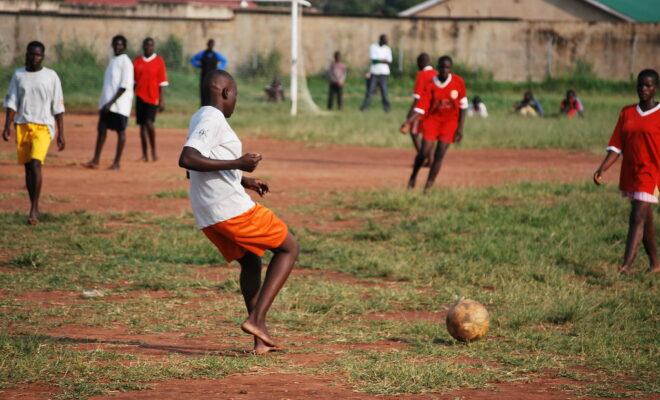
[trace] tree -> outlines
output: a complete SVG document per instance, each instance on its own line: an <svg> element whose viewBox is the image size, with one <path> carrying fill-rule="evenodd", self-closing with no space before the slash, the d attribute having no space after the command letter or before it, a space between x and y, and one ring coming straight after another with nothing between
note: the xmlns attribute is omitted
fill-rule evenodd
<svg viewBox="0 0 660 400"><path fill-rule="evenodd" d="M357 14L381 16L396 16L397 13L422 2L424 0L344 0L340 1L334 0L311 0L311 3L317 8L321 10L325 13L340 14Z"/></svg>

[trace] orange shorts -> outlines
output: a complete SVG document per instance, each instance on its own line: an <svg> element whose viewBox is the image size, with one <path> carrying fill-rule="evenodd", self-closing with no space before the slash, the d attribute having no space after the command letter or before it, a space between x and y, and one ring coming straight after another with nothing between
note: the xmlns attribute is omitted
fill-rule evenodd
<svg viewBox="0 0 660 400"><path fill-rule="evenodd" d="M280 219L269 209L257 203L253 208L242 214L228 220L219 222L213 225L203 228L202 231L217 248L228 262L242 258L248 252L261 256L267 251L280 247L288 235L288 229L285 223Z"/></svg>

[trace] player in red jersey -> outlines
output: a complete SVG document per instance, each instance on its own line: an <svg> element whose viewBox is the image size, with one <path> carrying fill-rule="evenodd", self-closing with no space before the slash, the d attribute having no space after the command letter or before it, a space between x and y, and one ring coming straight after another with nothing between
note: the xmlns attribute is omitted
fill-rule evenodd
<svg viewBox="0 0 660 400"><path fill-rule="evenodd" d="M451 58L445 55L438 59L438 74L425 85L420 99L414 109L414 113L403 123L399 131L403 133L423 115L424 119L422 130L423 136L420 150L415 159L413 170L407 187L411 190L415 186L417 175L423 164L425 159L430 157L435 145L435 151L428 178L424 190L427 191L433 184L439 172L445 154L452 143L461 141L463 136L463 129L465 117L468 106L468 102L464 80L460 76L451 73L453 63Z"/></svg>
<svg viewBox="0 0 660 400"><path fill-rule="evenodd" d="M414 114L414 110L422 95L425 85L437 75L437 71L430 65L431 61L429 55L426 53L421 53L417 58L418 73L417 71L413 92L413 100L406 118L410 118ZM410 134L413 144L417 152L419 152L421 148L422 136L421 138L423 117L422 115L416 122L411 125Z"/></svg>
<svg viewBox="0 0 660 400"><path fill-rule="evenodd" d="M620 273L630 273L640 242L642 242L650 260L649 272L656 273L660 272L660 264L658 264L652 204L658 204L660 180L660 103L654 99L659 80L658 71L647 69L640 72L637 79L638 104L624 107L620 113L618 121L607 148L608 154L594 175L594 182L598 185L602 184L602 174L613 165L620 155L623 155L619 187L623 195L631 200L632 206L629 222L629 227L623 263L619 269Z"/></svg>

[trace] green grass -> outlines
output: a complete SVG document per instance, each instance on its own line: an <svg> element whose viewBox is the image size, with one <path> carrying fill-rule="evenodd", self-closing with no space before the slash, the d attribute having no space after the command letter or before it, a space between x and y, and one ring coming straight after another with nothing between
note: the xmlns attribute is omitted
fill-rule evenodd
<svg viewBox="0 0 660 400"><path fill-rule="evenodd" d="M106 346L93 351L78 348L75 341L59 340L48 332L79 326L89 330L112 328L127 334L206 340L211 337L233 347L248 346L237 326L245 315L236 270L221 270L229 276L211 281L199 268L212 272L224 261L194 226L191 216L161 218L141 213L98 215L82 212L45 216L37 227L26 227L20 214L0 213L1 239L5 256L0 263L0 327L0 388L36 381L59 387L61 398L84 398L107 391L144 389L151 382L173 378L217 378L255 366L277 366L279 371L338 375L358 390L379 394L438 392L461 387L481 388L489 382L531 380L540 376L567 377L576 383L565 389L577 395L611 396L660 393L657 379L660 342L657 333L660 326L657 278L645 275L646 256L638 256L635 275L621 278L614 273L623 251L629 207L614 191L586 185L522 184L499 188L438 190L427 196L399 191L355 192L328 195L316 201L309 211L332 206L347 220L358 220L358 228L327 233L293 226L303 248L298 268L311 270L291 278L274 304L269 321L272 332L283 341L290 352L267 359L217 354L187 356L175 353L155 359ZM441 320L404 320L388 318L388 313L441 311L463 295L484 303L491 313L491 330L486 339L466 346L451 339ZM330 354L332 359L312 368L296 365L287 354L308 353ZM379 343L384 341L401 343L397 351L351 350L350 343ZM44 303L31 300L33 290L61 293L61 300ZM101 288L110 296L81 301L76 294L86 288ZM353 277L337 281L325 271L341 271Z"/></svg>
<svg viewBox="0 0 660 400"><path fill-rule="evenodd" d="M632 83L623 82L603 82L594 78L569 80L561 79L537 83L515 83L497 82L481 78L467 81L469 96L479 95L487 104L491 117L485 120L467 119L463 148L554 148L595 151L601 151L613 129L620 107L637 101ZM390 79L390 98L394 107L389 114L382 113L379 97L375 98L369 111L362 113L357 110L364 96L364 82L359 73L354 72L345 89L345 111L313 115L301 105L301 113L296 119L289 117L289 103L271 104L263 100L263 87L270 82L267 78L239 79L239 102L230 123L241 136L260 136L309 142L388 147L408 147L411 140L397 131L411 103L412 79L408 76ZM88 60L80 63L68 62L51 65L60 75L63 83L66 103L68 111L95 111L102 84L103 68ZM190 118L198 106L198 74L190 69L168 71L170 85L167 89L167 111L158 117L158 126L186 129ZM512 104L520 99L524 90L532 87L550 117L545 119L527 119L510 114ZM559 103L568 87L576 89L586 108L586 118L568 121L558 117ZM323 77L309 77L309 86L313 97L321 109L325 107L327 87ZM0 68L0 92L5 93L13 68Z"/></svg>

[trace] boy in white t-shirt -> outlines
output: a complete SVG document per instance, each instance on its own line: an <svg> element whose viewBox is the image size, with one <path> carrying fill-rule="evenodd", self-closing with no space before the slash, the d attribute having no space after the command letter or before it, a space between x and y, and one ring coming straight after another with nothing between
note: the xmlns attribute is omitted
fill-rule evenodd
<svg viewBox="0 0 660 400"><path fill-rule="evenodd" d="M97 169L108 129L115 130L118 135L116 154L110 169L116 170L120 169L120 162L126 139L126 129L132 106L134 79L133 64L131 60L125 53L127 46L127 39L121 35L117 35L112 40L112 47L115 56L111 59L105 71L102 93L99 102L99 121L97 127L97 139L93 159L83 166Z"/></svg>
<svg viewBox="0 0 660 400"><path fill-rule="evenodd" d="M203 80L203 97L206 103L191 118L188 137L180 156L179 165L189 171L190 183L189 196L197 225L219 250L228 262L237 260L241 266L240 286L249 315L241 326L242 330L255 336L255 354L264 354L277 348L266 327L266 315L273 301L287 279L299 253L299 245L284 223L269 209L253 201L244 189L255 190L261 197L270 190L268 185L260 180L243 176L242 171L253 172L261 159L261 155L252 153L242 154L242 143L225 119L232 115L236 103L237 89L234 79L225 71L216 70L209 73ZM262 286L261 282L261 256L268 250L274 252Z"/></svg>
<svg viewBox="0 0 660 400"><path fill-rule="evenodd" d="M63 114L65 110L61 82L56 72L41 65L45 54L45 47L41 42L33 41L28 44L26 55L25 67L17 69L13 74L4 103L6 110L6 118L3 133L3 140L8 141L14 127L16 136L17 157L20 164L24 164L26 177L26 185L30 199L31 206L27 222L30 225L36 225L40 214L39 209L39 201L42 183L42 165L45 160L51 141L56 138L59 152L65 149Z"/></svg>

